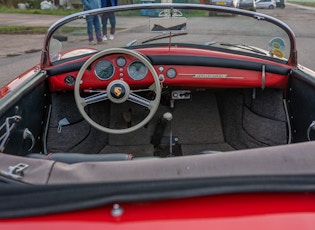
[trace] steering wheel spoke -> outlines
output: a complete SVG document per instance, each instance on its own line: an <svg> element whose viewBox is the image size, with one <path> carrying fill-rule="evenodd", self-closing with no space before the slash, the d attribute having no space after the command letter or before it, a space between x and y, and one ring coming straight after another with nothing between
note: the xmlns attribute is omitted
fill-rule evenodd
<svg viewBox="0 0 315 230"><path fill-rule="evenodd" d="M134 93L130 93L129 98L128 96L128 100L132 102L148 108L150 109L151 101L143 97L139 96L139 95Z"/></svg>
<svg viewBox="0 0 315 230"><path fill-rule="evenodd" d="M86 105L92 104L106 100L108 100L108 97L107 92L100 92L95 94L94 94L84 98L82 98L84 101Z"/></svg>

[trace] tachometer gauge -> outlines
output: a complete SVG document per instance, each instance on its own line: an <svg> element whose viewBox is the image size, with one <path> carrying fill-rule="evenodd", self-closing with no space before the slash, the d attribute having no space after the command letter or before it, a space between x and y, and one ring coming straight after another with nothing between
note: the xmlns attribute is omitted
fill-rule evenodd
<svg viewBox="0 0 315 230"><path fill-rule="evenodd" d="M133 61L128 67L128 73L130 77L134 80L142 80L147 74L148 69L147 68L142 62L138 61Z"/></svg>
<svg viewBox="0 0 315 230"><path fill-rule="evenodd" d="M114 67L112 63L106 60L99 60L95 66L95 73L98 78L102 80L107 80L111 78L114 74Z"/></svg>
<svg viewBox="0 0 315 230"><path fill-rule="evenodd" d="M124 57L120 56L116 59L116 64L120 67L122 67L126 65L126 59Z"/></svg>

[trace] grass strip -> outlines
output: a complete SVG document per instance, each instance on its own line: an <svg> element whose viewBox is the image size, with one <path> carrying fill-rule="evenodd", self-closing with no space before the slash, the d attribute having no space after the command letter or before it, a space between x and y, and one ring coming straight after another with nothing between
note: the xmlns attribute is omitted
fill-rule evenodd
<svg viewBox="0 0 315 230"><path fill-rule="evenodd" d="M0 34L9 34L13 35L18 34L46 34L48 27L30 26L3 26L1 27L0 28Z"/></svg>

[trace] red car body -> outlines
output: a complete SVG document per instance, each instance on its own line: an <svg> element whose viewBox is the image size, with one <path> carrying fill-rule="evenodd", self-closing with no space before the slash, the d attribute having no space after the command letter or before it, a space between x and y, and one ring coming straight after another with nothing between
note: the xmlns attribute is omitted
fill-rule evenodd
<svg viewBox="0 0 315 230"><path fill-rule="evenodd" d="M0 229L153 229L262 229L313 229L315 225L314 137L315 123L315 72L298 65L296 42L294 34L289 27L277 19L262 14L223 7L192 4L137 4L87 11L68 16L51 26L45 39L40 63L0 89L0 152ZM87 47L86 20L91 16L113 12L123 21L113 41L100 41L96 47ZM158 18L138 17L142 10L154 11ZM209 17L211 12L228 13L234 16ZM234 29L235 19L247 26ZM223 21L231 23L227 30ZM134 32L139 41L130 36ZM60 42L60 33L66 34ZM214 38L223 40L217 43ZM186 32L188 24L191 29Z"/></svg>
<svg viewBox="0 0 315 230"><path fill-rule="evenodd" d="M120 203L119 205L122 210L121 215L116 216L112 214L113 206L109 205L87 210L58 214L7 220L0 222L1 227L5 229L19 229L22 227L25 229L56 229L65 230L70 228L83 229L136 229L141 230L148 229L168 229L172 228L181 229L193 229L191 228L206 229L213 228L225 230L234 229L282 229L294 230L299 228L312 230L315 223L315 210L314 193L255 193L251 194L219 195L208 197L189 198L176 200L156 201L133 203Z"/></svg>

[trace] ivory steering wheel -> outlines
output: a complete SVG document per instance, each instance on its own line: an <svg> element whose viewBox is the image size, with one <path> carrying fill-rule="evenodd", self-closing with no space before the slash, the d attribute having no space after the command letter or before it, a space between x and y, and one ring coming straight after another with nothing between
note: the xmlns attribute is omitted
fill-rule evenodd
<svg viewBox="0 0 315 230"><path fill-rule="evenodd" d="M112 134L123 134L132 132L144 126L149 122L156 112L160 103L161 93L161 84L157 73L150 62L141 54L135 51L121 48L112 48L101 51L90 58L83 64L77 76L74 88L74 97L79 111L85 120L91 125L101 131ZM154 84L148 87L155 92L155 96L153 100L150 100L141 96L137 94L132 90L127 82L122 79L111 80L106 89L102 92L86 97L81 97L80 92L80 86L84 73L91 64L97 59L112 54L124 54L132 56L142 62L148 69L151 73L154 79ZM115 129L103 126L94 121L87 113L84 108L88 105L99 102L105 100L109 100L114 103L123 103L127 101L130 101L139 105L146 107L149 111L148 115L141 121L133 126L127 128L121 129Z"/></svg>

